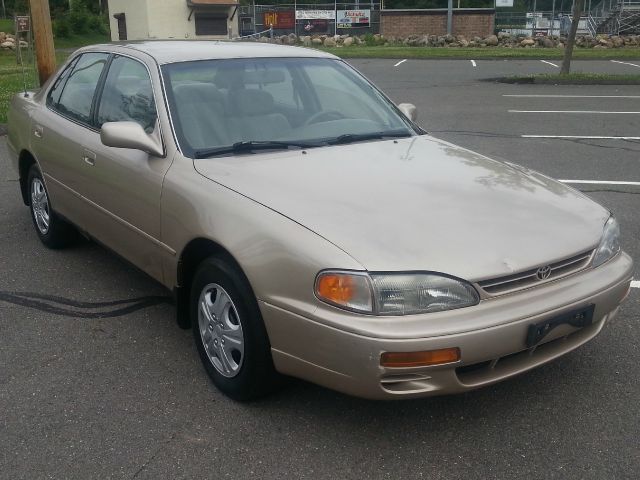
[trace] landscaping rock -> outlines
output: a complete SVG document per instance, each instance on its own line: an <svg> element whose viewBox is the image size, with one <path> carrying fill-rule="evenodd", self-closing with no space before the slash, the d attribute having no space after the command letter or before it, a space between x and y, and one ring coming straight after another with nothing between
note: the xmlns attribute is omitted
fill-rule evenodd
<svg viewBox="0 0 640 480"><path fill-rule="evenodd" d="M331 37L327 37L324 41L324 46L327 47L335 47L336 45L336 41L335 39Z"/></svg>
<svg viewBox="0 0 640 480"><path fill-rule="evenodd" d="M343 40L343 44L345 47L349 47L349 46L353 45L354 41L355 40L351 37L348 37Z"/></svg>
<svg viewBox="0 0 640 480"><path fill-rule="evenodd" d="M498 37L495 35L491 35L487 37L486 37L484 41L488 46L498 46L499 42Z"/></svg>
<svg viewBox="0 0 640 480"><path fill-rule="evenodd" d="M542 46L546 48L553 48L555 45L554 41L549 38L545 37L544 37L542 41Z"/></svg>
<svg viewBox="0 0 640 480"><path fill-rule="evenodd" d="M520 45L523 47L530 47L535 45L535 41L534 40L530 38L526 38L520 42Z"/></svg>

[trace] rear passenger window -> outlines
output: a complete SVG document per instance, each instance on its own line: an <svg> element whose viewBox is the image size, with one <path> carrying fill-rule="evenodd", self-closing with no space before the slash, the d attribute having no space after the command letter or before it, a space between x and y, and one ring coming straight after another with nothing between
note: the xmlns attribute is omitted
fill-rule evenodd
<svg viewBox="0 0 640 480"><path fill-rule="evenodd" d="M108 54L100 53L87 53L82 55L67 78L61 94L57 99L52 97L52 107L56 109L61 113L70 117L82 123L90 124L91 120L91 109L94 96L99 80L108 58Z"/></svg>
<svg viewBox="0 0 640 480"><path fill-rule="evenodd" d="M51 107L55 107L59 103L60 97L64 88L66 81L69 77L79 57L76 57L65 69L57 78L54 83L47 97L47 105Z"/></svg>
<svg viewBox="0 0 640 480"><path fill-rule="evenodd" d="M138 61L125 57L116 57L112 61L108 71L104 88L98 108L97 121L99 128L106 122L131 121L139 123L150 134L154 129L157 116L151 81L146 67Z"/></svg>

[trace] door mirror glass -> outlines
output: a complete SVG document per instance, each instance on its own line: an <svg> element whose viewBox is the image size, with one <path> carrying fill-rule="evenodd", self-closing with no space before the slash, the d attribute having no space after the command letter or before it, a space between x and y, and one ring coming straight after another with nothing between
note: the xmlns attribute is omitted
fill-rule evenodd
<svg viewBox="0 0 640 480"><path fill-rule="evenodd" d="M410 103L400 103L402 104L398 104L398 107L403 114L410 120L415 122L417 119L417 110L416 106Z"/></svg>
<svg viewBox="0 0 640 480"><path fill-rule="evenodd" d="M153 135L148 135L139 123L131 121L122 121L120 122L108 122L103 124L100 132L101 140L103 144L110 147L134 149L143 151L154 156L161 157L165 155L160 141Z"/></svg>

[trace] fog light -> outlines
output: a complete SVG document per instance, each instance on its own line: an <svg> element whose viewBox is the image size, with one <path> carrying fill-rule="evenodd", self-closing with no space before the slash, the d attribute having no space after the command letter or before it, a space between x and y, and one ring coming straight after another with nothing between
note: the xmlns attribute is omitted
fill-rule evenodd
<svg viewBox="0 0 640 480"><path fill-rule="evenodd" d="M386 367L412 367L429 366L456 362L460 360L460 350L458 347L427 351L419 352L386 352L382 353L380 361L381 366Z"/></svg>

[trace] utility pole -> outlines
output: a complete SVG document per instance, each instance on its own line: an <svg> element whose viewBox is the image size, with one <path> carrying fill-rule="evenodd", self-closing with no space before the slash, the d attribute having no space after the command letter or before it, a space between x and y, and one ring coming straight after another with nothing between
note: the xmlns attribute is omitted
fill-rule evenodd
<svg viewBox="0 0 640 480"><path fill-rule="evenodd" d="M40 85L42 85L54 72L56 68L56 63L49 4L47 0L30 0L30 5L32 21L32 29L34 36L36 55Z"/></svg>
<svg viewBox="0 0 640 480"><path fill-rule="evenodd" d="M448 0L447 15L447 34L452 35L453 31L453 25L452 27L453 19L453 0Z"/></svg>

